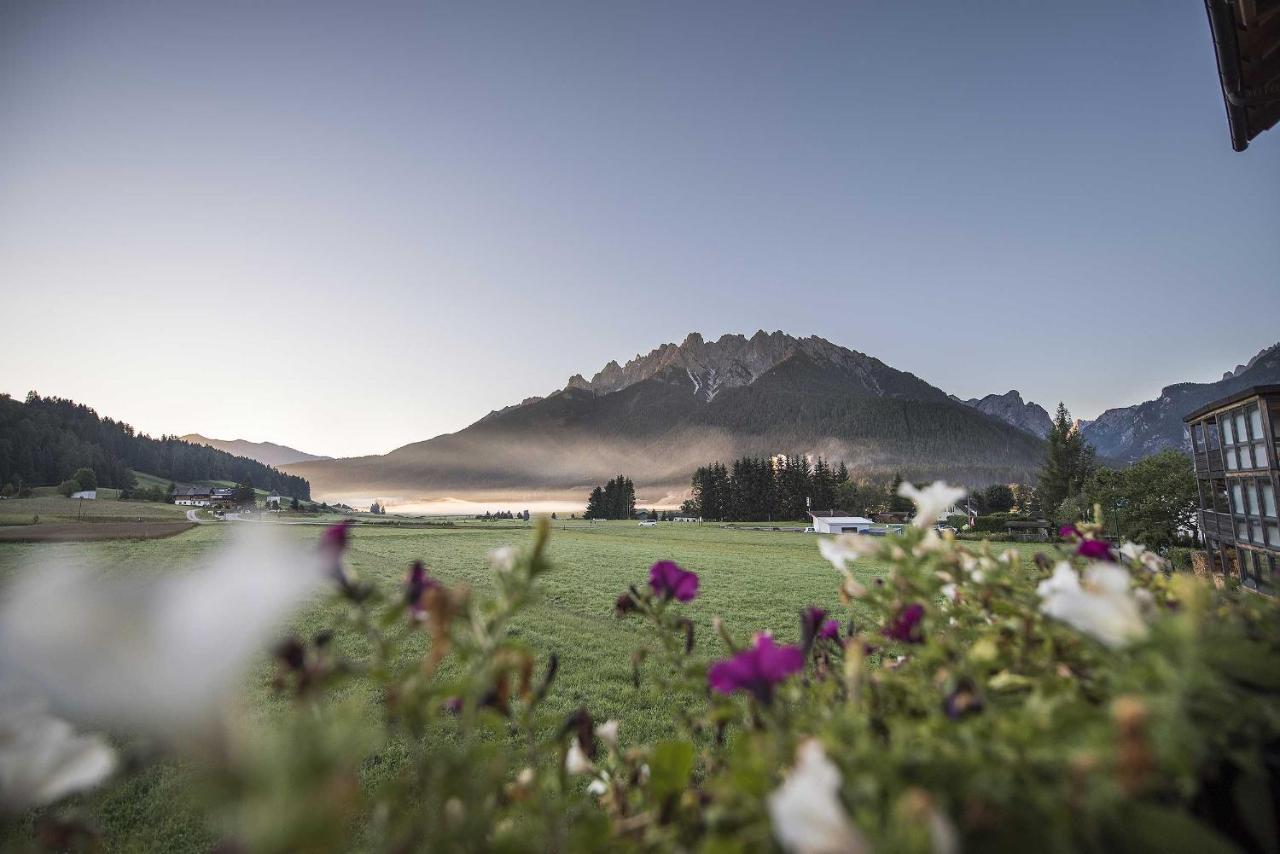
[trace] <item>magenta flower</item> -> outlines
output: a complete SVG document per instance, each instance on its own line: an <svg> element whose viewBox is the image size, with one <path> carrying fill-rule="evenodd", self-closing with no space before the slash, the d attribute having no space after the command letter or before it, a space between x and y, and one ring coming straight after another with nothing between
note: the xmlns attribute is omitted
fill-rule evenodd
<svg viewBox="0 0 1280 854"><path fill-rule="evenodd" d="M795 646L776 646L770 634L762 633L755 637L754 646L737 654L730 659L713 663L708 672L708 683L712 690L724 694L740 691L748 692L765 704L772 701L774 686L793 674L803 669L805 656L802 650Z"/></svg>
<svg viewBox="0 0 1280 854"><path fill-rule="evenodd" d="M659 561L652 566L650 572L650 586L654 593L666 599L675 599L681 602L691 601L696 596L699 586L699 579L696 574L682 569L673 561Z"/></svg>
<svg viewBox="0 0 1280 854"><path fill-rule="evenodd" d="M1109 544L1102 540L1092 539L1084 539L1079 543L1076 554L1089 559L1114 561L1115 559L1110 549Z"/></svg>
<svg viewBox="0 0 1280 854"><path fill-rule="evenodd" d="M1074 524L1069 525L1062 525L1059 530L1059 535L1064 538L1072 538L1077 536L1078 532Z"/></svg>
<svg viewBox="0 0 1280 854"><path fill-rule="evenodd" d="M801 612L802 647L807 653L812 647L815 641L822 639L829 640L835 640L839 637L840 627L838 621L833 619L826 619L827 613L823 608L812 606Z"/></svg>
<svg viewBox="0 0 1280 854"><path fill-rule="evenodd" d="M412 565L406 582L405 601L414 620L421 620L425 618L425 607L423 603L423 598L429 590L441 587L440 582L428 575L426 567L421 560L417 560Z"/></svg>
<svg viewBox="0 0 1280 854"><path fill-rule="evenodd" d="M887 638L910 644L918 644L923 642L923 628L921 624L926 612L924 606L918 603L911 603L899 609L890 622L881 632Z"/></svg>
<svg viewBox="0 0 1280 854"><path fill-rule="evenodd" d="M351 520L345 520L327 528L322 536L322 549L329 553L340 556L346 549L349 538L349 530L353 523Z"/></svg>

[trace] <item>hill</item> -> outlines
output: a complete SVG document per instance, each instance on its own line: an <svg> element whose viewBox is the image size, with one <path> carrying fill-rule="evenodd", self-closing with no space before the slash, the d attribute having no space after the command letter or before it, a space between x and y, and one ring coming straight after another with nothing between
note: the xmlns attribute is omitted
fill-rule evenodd
<svg viewBox="0 0 1280 854"><path fill-rule="evenodd" d="M249 458L270 466L276 467L292 463L331 459L327 456L310 454L290 447L268 442L254 442L242 439L226 440L210 438L197 433L192 433L178 437L183 441L199 445L205 445L236 456Z"/></svg>
<svg viewBox="0 0 1280 854"><path fill-rule="evenodd" d="M300 499L310 498L310 486L303 477L285 473L256 461L166 435L157 439L138 433L130 425L99 416L92 408L66 399L40 396L33 391L21 402L0 394L0 485L20 479L28 485L57 484L82 467L93 468L100 486L114 488L131 488L136 480L132 470L145 472L171 481L190 482L217 480L239 482L247 478L257 487Z"/></svg>
<svg viewBox="0 0 1280 854"><path fill-rule="evenodd" d="M399 448L385 455L292 464L286 470L309 478L318 495L328 497L379 495L423 500L450 497L582 497L583 489L623 471L633 478L644 502L671 500L686 492L691 473L698 465L748 454L807 453L844 461L859 474L901 474L917 478L940 476L975 485L1028 478L1040 463L1043 445L1037 438L963 404L914 375L891 368L879 360L816 337L802 338L760 331L753 336L727 335L712 343L693 333L680 344L665 344L624 364L610 362L589 380L576 374L557 392L495 411L463 430Z"/></svg>
<svg viewBox="0 0 1280 854"><path fill-rule="evenodd" d="M1158 398L1126 407L1109 409L1093 421L1082 424L1082 435L1103 456L1129 462L1172 447L1189 453L1189 447L1182 419L1186 414L1210 402L1250 386L1280 382L1280 343L1260 351L1247 363L1225 373L1220 381L1205 383L1180 383L1165 387Z"/></svg>

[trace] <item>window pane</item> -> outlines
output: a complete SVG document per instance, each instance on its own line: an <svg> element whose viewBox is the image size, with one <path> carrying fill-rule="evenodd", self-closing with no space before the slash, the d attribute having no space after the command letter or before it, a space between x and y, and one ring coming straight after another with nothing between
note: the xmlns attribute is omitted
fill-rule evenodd
<svg viewBox="0 0 1280 854"><path fill-rule="evenodd" d="M1242 549L1237 549L1236 552L1238 573L1244 585L1251 588L1256 589L1256 582L1252 576L1251 564L1249 559L1250 555Z"/></svg>
<svg viewBox="0 0 1280 854"><path fill-rule="evenodd" d="M1239 447L1239 465L1241 469L1249 469L1253 468L1252 456L1250 447L1246 445Z"/></svg>
<svg viewBox="0 0 1280 854"><path fill-rule="evenodd" d="M1237 469L1235 449L1229 449L1224 452L1224 454L1226 461L1226 468L1229 470L1235 470Z"/></svg>
<svg viewBox="0 0 1280 854"><path fill-rule="evenodd" d="M1234 414L1235 442L1243 442L1247 440L1246 426L1246 422L1243 410L1237 410Z"/></svg>
<svg viewBox="0 0 1280 854"><path fill-rule="evenodd" d="M1269 544L1273 547L1280 547L1280 525L1272 523L1267 526L1269 540Z"/></svg>
<svg viewBox="0 0 1280 854"><path fill-rule="evenodd" d="M1208 445L1210 450L1215 450L1219 448L1220 444L1218 428L1216 422L1211 420L1207 424Z"/></svg>
<svg viewBox="0 0 1280 854"><path fill-rule="evenodd" d="M1236 532L1238 541L1247 542L1249 538L1248 522L1242 521L1237 524L1237 530Z"/></svg>
<svg viewBox="0 0 1280 854"><path fill-rule="evenodd" d="M1260 516L1259 504L1256 490L1253 483L1246 483L1245 490L1247 496L1250 515L1256 517Z"/></svg>
<svg viewBox="0 0 1280 854"><path fill-rule="evenodd" d="M1273 485L1269 482L1263 482L1262 487L1262 491L1264 515L1271 518L1277 518L1277 508L1275 490Z"/></svg>
<svg viewBox="0 0 1280 854"><path fill-rule="evenodd" d="M1222 437L1223 443L1229 445L1234 443L1234 436L1232 424L1230 416L1223 416L1221 423Z"/></svg>
<svg viewBox="0 0 1280 854"><path fill-rule="evenodd" d="M1250 426L1252 431L1251 438L1256 439L1263 438L1263 432L1261 415L1258 406L1254 405L1247 410L1249 418Z"/></svg>
<svg viewBox="0 0 1280 854"><path fill-rule="evenodd" d="M1244 515L1244 504L1242 486L1238 481L1231 485L1231 511L1236 514Z"/></svg>
<svg viewBox="0 0 1280 854"><path fill-rule="evenodd" d="M1252 525L1252 541L1256 544L1261 545L1265 545L1263 527L1260 522L1254 522Z"/></svg>
<svg viewBox="0 0 1280 854"><path fill-rule="evenodd" d="M1225 481L1219 480L1213 481L1213 506L1216 511L1220 513L1229 513L1230 509L1228 499L1228 494Z"/></svg>
<svg viewBox="0 0 1280 854"><path fill-rule="evenodd" d="M1267 459L1265 443L1259 443L1254 446L1254 458L1255 466L1259 468L1265 468L1267 465Z"/></svg>
<svg viewBox="0 0 1280 854"><path fill-rule="evenodd" d="M1193 448L1198 452L1202 452L1205 450L1203 425L1200 423L1193 424L1192 432Z"/></svg>

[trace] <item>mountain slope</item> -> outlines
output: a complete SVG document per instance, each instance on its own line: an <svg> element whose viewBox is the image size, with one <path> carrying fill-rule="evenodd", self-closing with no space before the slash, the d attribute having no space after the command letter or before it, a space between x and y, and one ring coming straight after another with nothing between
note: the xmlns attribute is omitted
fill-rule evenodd
<svg viewBox="0 0 1280 854"><path fill-rule="evenodd" d="M241 439L231 440L214 439L195 433L179 437L184 441L200 445L205 445L238 456L250 458L269 466L277 467L292 463L331 459L331 457L309 454L290 447L268 442L253 442Z"/></svg>
<svg viewBox="0 0 1280 854"><path fill-rule="evenodd" d="M962 402L988 415L1032 434L1042 439L1046 437L1052 428L1052 418L1044 408L1033 402L1024 402L1019 392L1014 389L1002 395L990 394L980 399L974 398Z"/></svg>
<svg viewBox="0 0 1280 854"><path fill-rule="evenodd" d="M807 453L845 461L859 474L902 472L907 477L944 476L976 484L1027 478L1039 464L1043 446L1038 439L964 405L914 375L894 369L873 358L819 339L760 332L752 336L728 335L710 343L692 334L680 345L666 344L621 366L612 361L589 381L576 375L562 390L492 413L462 431L405 446L382 456L291 464L287 470L308 477L318 495L499 498L535 496L580 498L582 489L623 471L634 479L646 502L683 493L693 468L714 460L729 460L742 454Z"/></svg>
<svg viewBox="0 0 1280 854"><path fill-rule="evenodd" d="M1182 417L1196 408L1250 386L1280 382L1280 343L1261 352L1248 363L1226 373L1220 381L1208 383L1181 383L1165 387L1158 398L1131 406L1107 410L1096 419L1081 426L1083 436L1103 456L1129 462L1172 447L1189 452Z"/></svg>

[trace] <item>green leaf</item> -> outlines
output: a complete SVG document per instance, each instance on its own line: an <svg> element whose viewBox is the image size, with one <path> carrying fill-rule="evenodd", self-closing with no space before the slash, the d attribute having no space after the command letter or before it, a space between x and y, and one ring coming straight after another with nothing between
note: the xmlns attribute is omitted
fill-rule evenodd
<svg viewBox="0 0 1280 854"><path fill-rule="evenodd" d="M1143 854L1236 854L1238 848L1227 839L1182 811L1146 804L1134 804L1113 829L1112 839L1114 849Z"/></svg>
<svg viewBox="0 0 1280 854"><path fill-rule="evenodd" d="M1242 775L1233 786L1233 799L1245 826L1259 846L1260 850L1273 854L1280 851L1280 827L1278 827L1271 800L1268 779L1264 774L1253 773Z"/></svg>
<svg viewBox="0 0 1280 854"><path fill-rule="evenodd" d="M655 745L650 766L650 786L653 797L660 802L678 794L686 788L693 769L695 753L693 745L689 741L663 741Z"/></svg>

